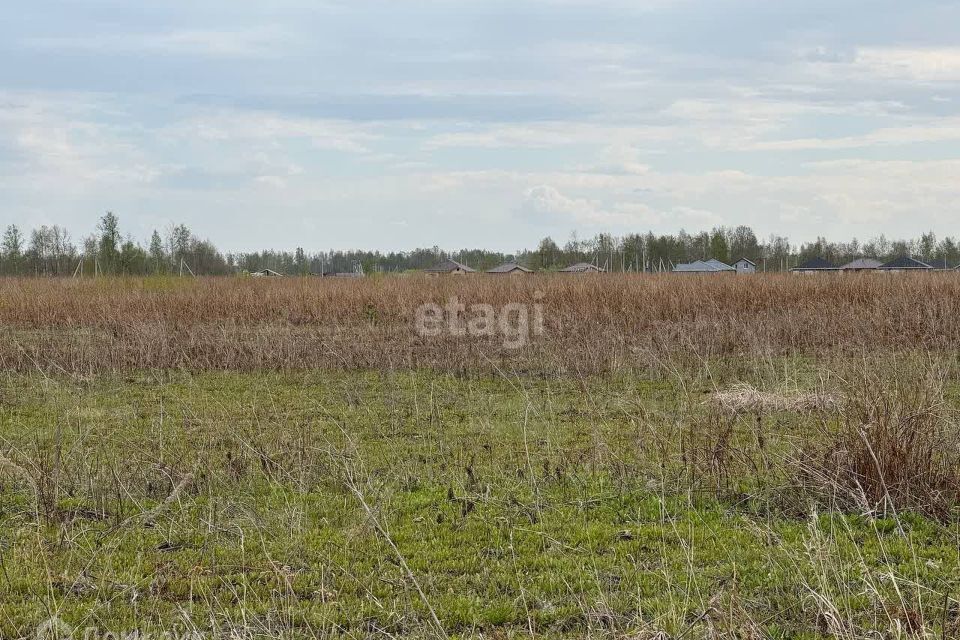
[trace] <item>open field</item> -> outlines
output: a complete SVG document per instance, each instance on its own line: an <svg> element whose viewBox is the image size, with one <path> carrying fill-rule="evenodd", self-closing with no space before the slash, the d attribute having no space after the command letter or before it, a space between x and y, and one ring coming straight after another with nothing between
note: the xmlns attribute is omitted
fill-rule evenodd
<svg viewBox="0 0 960 640"><path fill-rule="evenodd" d="M157 633L174 629L204 637L279 637L942 638L960 634L960 383L960 279L948 276L688 279L641 277L329 281L173 280L0 281L0 638L25 638L52 616L79 630ZM420 336L412 329L416 306L453 297L467 302L543 304L546 331L518 350L505 347L500 337Z"/></svg>
<svg viewBox="0 0 960 640"><path fill-rule="evenodd" d="M93 373L147 368L244 371L312 369L404 369L428 367L446 371L493 369L493 363L513 370L593 374L620 371L648 371L666 361L738 357L753 358L914 350L952 351L960 347L960 274L907 276L761 276L746 278L635 275L435 278L371 278L362 281L312 278L262 279L215 278L203 279L0 280L0 366L6 369ZM444 305L454 296L466 305L482 301L498 308L509 303L544 305L545 335L522 349L503 348L503 339L448 336L425 339L414 333L414 311L426 301Z"/></svg>

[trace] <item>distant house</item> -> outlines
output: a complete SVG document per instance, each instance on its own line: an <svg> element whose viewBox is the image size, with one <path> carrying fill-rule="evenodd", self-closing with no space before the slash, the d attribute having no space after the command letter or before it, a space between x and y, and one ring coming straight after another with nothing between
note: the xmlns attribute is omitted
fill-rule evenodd
<svg viewBox="0 0 960 640"><path fill-rule="evenodd" d="M426 273L430 275L462 275L476 272L475 270L465 265L453 260L448 259L433 267L425 270Z"/></svg>
<svg viewBox="0 0 960 640"><path fill-rule="evenodd" d="M709 274L724 273L736 273L738 269L714 259L705 261L695 261L691 263L685 263L676 265L673 270L674 273Z"/></svg>
<svg viewBox="0 0 960 640"><path fill-rule="evenodd" d="M875 271L881 268L884 264L880 261L872 258L861 258L855 260L840 267L840 270L846 272L852 272Z"/></svg>
<svg viewBox="0 0 960 640"><path fill-rule="evenodd" d="M707 259L706 263L721 272L735 271L734 267L718 260L714 258L712 258L708 260Z"/></svg>
<svg viewBox="0 0 960 640"><path fill-rule="evenodd" d="M738 274L749 274L756 273L756 263L744 257L742 257L732 265Z"/></svg>
<svg viewBox="0 0 960 640"><path fill-rule="evenodd" d="M703 261L698 260L691 263L682 263L675 265L672 271L675 273L708 273L716 271Z"/></svg>
<svg viewBox="0 0 960 640"><path fill-rule="evenodd" d="M510 275L525 275L533 273L533 271L515 262L508 262L489 270L485 273L491 274Z"/></svg>
<svg viewBox="0 0 960 640"><path fill-rule="evenodd" d="M346 278L362 278L366 276L361 262L355 261L353 266L353 270L348 272L328 271L321 272L321 277Z"/></svg>
<svg viewBox="0 0 960 640"><path fill-rule="evenodd" d="M264 270L251 272L251 277L283 277L283 274L270 269L262 269Z"/></svg>
<svg viewBox="0 0 960 640"><path fill-rule="evenodd" d="M879 266L879 270L886 272L895 273L922 271L932 271L934 268L930 265L907 256L906 255Z"/></svg>
<svg viewBox="0 0 960 640"><path fill-rule="evenodd" d="M560 273L580 274L603 273L605 270L595 265L587 263L578 263L560 270Z"/></svg>
<svg viewBox="0 0 960 640"><path fill-rule="evenodd" d="M824 273L836 272L840 270L835 265L822 258L818 257L809 260L790 270L792 273L800 275L811 275Z"/></svg>

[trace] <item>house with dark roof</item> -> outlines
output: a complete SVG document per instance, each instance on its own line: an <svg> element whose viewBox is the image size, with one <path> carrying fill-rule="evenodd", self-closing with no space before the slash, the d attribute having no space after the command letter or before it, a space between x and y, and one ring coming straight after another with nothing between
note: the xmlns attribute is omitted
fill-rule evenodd
<svg viewBox="0 0 960 640"><path fill-rule="evenodd" d="M488 274L509 275L523 275L532 274L533 271L515 262L507 262L487 271Z"/></svg>
<svg viewBox="0 0 960 640"><path fill-rule="evenodd" d="M355 261L353 270L349 272L327 271L321 273L321 277L346 278L362 278L366 276L362 265L359 261Z"/></svg>
<svg viewBox="0 0 960 640"><path fill-rule="evenodd" d="M903 256L879 266L879 270L892 273L897 273L923 271L932 271L934 268L930 265L923 262L907 256Z"/></svg>
<svg viewBox="0 0 960 640"><path fill-rule="evenodd" d="M676 265L673 270L674 273L705 274L730 273L736 273L736 269L731 266L714 259L706 261L696 261L689 263L684 263Z"/></svg>
<svg viewBox="0 0 960 640"><path fill-rule="evenodd" d="M828 261L820 257L815 257L791 269L791 272L798 275L811 275L835 272L840 271L837 267Z"/></svg>
<svg viewBox="0 0 960 640"><path fill-rule="evenodd" d="M879 269L883 264L880 260L869 258L859 258L848 263L840 267L840 270L844 272L856 272L875 271Z"/></svg>
<svg viewBox="0 0 960 640"><path fill-rule="evenodd" d="M435 266L424 271L428 274L436 276L439 275L461 275L477 272L468 266L451 259L447 259Z"/></svg>
<svg viewBox="0 0 960 640"><path fill-rule="evenodd" d="M269 269L264 269L260 271L256 271L249 273L253 277L283 277L283 274L273 270Z"/></svg>
<svg viewBox="0 0 960 640"><path fill-rule="evenodd" d="M603 273L605 270L595 265L587 263L578 263L560 270L560 273L575 274L584 274Z"/></svg>

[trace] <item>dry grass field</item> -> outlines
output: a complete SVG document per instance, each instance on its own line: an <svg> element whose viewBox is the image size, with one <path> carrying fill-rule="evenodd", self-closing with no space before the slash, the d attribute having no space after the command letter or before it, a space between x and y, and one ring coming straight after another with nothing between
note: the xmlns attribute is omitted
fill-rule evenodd
<svg viewBox="0 0 960 640"><path fill-rule="evenodd" d="M677 359L747 358L902 351L955 351L960 345L960 276L952 273L911 276L880 275L823 277L761 276L747 278L638 275L432 278L417 276L350 280L306 278L268 279L213 278L201 279L0 280L0 365L5 369L94 373L140 369L236 370L377 369L490 370L494 365L525 371L590 374L648 370ZM455 297L467 305L482 302L498 308L510 303L544 305L545 334L522 349L503 348L503 340L443 336L425 340L414 332L414 311L425 302L443 304Z"/></svg>
<svg viewBox="0 0 960 640"><path fill-rule="evenodd" d="M948 638L960 635L960 366L960 277L951 274L912 276L686 278L641 276L495 278L199 279L0 280L0 638L34 638L39 624L81 637L301 638L378 637L467 638ZM415 329L416 310L424 303L446 305L453 296L465 304L542 306L544 329L517 349L498 335L420 335Z"/></svg>

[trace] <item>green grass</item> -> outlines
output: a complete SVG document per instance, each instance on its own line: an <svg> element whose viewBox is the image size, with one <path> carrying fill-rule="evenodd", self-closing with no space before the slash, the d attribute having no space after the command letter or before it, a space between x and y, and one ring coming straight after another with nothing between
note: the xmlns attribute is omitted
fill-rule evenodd
<svg viewBox="0 0 960 640"><path fill-rule="evenodd" d="M797 496L784 500L784 477L743 460L721 474L690 460L689 433L712 420L701 399L719 380L470 378L423 373L196 374L146 373L86 380L9 374L0 384L0 467L0 637L25 637L52 614L78 629L153 632L178 628L269 637L409 636L508 637L652 637L659 631L674 637L865 637L870 630L955 633L960 576L957 526L907 514L881 519L821 509ZM765 416L774 451L805 426L801 416ZM792 378L809 381L809 363L791 364ZM750 420L738 422L736 438L750 439Z"/></svg>

